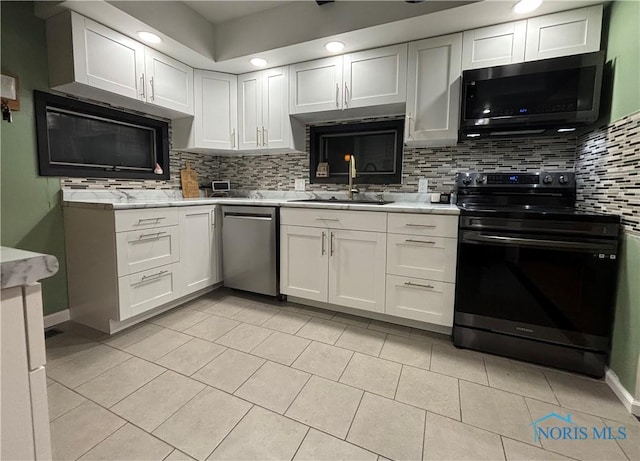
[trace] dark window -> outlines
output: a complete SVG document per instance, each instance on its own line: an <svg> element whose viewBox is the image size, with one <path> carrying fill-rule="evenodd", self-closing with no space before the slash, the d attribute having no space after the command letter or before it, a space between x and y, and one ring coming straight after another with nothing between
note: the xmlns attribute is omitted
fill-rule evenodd
<svg viewBox="0 0 640 461"><path fill-rule="evenodd" d="M380 122L350 123L337 125L310 127L310 183L348 183L348 162L344 160L346 154L355 155L357 176L353 182L361 184L401 184L401 178L404 120L393 120ZM318 163L327 163L329 167L329 177L316 177Z"/></svg>
<svg viewBox="0 0 640 461"><path fill-rule="evenodd" d="M103 177L137 179L169 179L168 136L168 123L162 121L46 93L35 91L35 103L40 175L46 176ZM163 171L162 175L153 173L157 163Z"/></svg>

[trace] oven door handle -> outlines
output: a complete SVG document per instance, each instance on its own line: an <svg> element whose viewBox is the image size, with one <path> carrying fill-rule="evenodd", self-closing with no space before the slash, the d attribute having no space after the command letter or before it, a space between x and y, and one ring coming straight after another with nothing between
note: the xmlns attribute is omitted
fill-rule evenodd
<svg viewBox="0 0 640 461"><path fill-rule="evenodd" d="M602 252L610 250L601 242L574 242L563 240L537 239L528 238L512 237L496 235L478 234L463 233L463 242L486 243L496 243L500 244L532 247L558 249L593 250Z"/></svg>

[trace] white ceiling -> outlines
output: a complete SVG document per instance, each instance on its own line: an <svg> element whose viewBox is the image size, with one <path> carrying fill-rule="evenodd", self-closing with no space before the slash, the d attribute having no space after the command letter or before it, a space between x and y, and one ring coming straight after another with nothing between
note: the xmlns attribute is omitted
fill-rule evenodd
<svg viewBox="0 0 640 461"><path fill-rule="evenodd" d="M291 1L271 1L267 0L261 1L232 1L218 0L214 1L200 0L190 0L182 2L200 14L207 20L213 24L217 24L241 17L249 15L280 6Z"/></svg>

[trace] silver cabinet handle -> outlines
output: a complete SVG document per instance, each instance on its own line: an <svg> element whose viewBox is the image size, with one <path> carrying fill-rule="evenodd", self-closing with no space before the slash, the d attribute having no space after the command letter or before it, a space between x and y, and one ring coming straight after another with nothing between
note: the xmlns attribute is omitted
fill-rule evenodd
<svg viewBox="0 0 640 461"><path fill-rule="evenodd" d="M256 127L256 147L259 147L260 145L260 136L259 127Z"/></svg>
<svg viewBox="0 0 640 461"><path fill-rule="evenodd" d="M155 97L154 82L154 77L151 77L150 81L151 95L151 100L154 101L155 101Z"/></svg>
<svg viewBox="0 0 640 461"><path fill-rule="evenodd" d="M339 221L339 219L335 218L329 218L317 217L314 219L322 221Z"/></svg>
<svg viewBox="0 0 640 461"><path fill-rule="evenodd" d="M334 235L332 231L330 234L330 256L333 256L334 252Z"/></svg>
<svg viewBox="0 0 640 461"><path fill-rule="evenodd" d="M414 243L418 243L435 245L437 243L434 241L426 241L411 239L406 239L405 242Z"/></svg>
<svg viewBox="0 0 640 461"><path fill-rule="evenodd" d="M321 255L323 255L326 253L325 246L325 240L326 234L323 230L322 234L321 251Z"/></svg>
<svg viewBox="0 0 640 461"><path fill-rule="evenodd" d="M435 225L428 225L416 224L406 223L408 224L404 224L408 227L428 228L434 228L437 226Z"/></svg>
<svg viewBox="0 0 640 461"><path fill-rule="evenodd" d="M143 275L141 281L144 281L149 279L156 278L165 274L169 272L168 270L162 270L159 272L154 274L148 275Z"/></svg>
<svg viewBox="0 0 640 461"><path fill-rule="evenodd" d="M141 86L141 97L143 100L146 99L145 90L145 78L144 73L142 73L140 78Z"/></svg>
<svg viewBox="0 0 640 461"><path fill-rule="evenodd" d="M262 142L263 146L267 147L267 139L268 141L267 135L267 131L263 125L262 130Z"/></svg>
<svg viewBox="0 0 640 461"><path fill-rule="evenodd" d="M159 232L146 234L142 234L137 238L141 239L144 239L150 237L158 238L162 235L167 233L166 231L163 231Z"/></svg>
<svg viewBox="0 0 640 461"><path fill-rule="evenodd" d="M407 133L407 139L411 139L412 138L411 133L411 122L413 119L410 113L407 116L408 123L407 124L408 135Z"/></svg>
<svg viewBox="0 0 640 461"><path fill-rule="evenodd" d="M344 102L345 108L348 107L349 93L347 82L345 80L344 87Z"/></svg>
<svg viewBox="0 0 640 461"><path fill-rule="evenodd" d="M404 285L408 286L417 287L421 288L434 289L434 286L430 285L417 284L412 282L404 282Z"/></svg>
<svg viewBox="0 0 640 461"><path fill-rule="evenodd" d="M335 97L336 104L336 108L339 108L339 85L340 84L336 83L336 99Z"/></svg>
<svg viewBox="0 0 640 461"><path fill-rule="evenodd" d="M236 131L234 127L231 132L231 142L232 146L230 147L235 148L236 146Z"/></svg>
<svg viewBox="0 0 640 461"><path fill-rule="evenodd" d="M151 218L139 218L138 223L142 223L148 221L156 221L156 222L167 218L165 217L153 217Z"/></svg>

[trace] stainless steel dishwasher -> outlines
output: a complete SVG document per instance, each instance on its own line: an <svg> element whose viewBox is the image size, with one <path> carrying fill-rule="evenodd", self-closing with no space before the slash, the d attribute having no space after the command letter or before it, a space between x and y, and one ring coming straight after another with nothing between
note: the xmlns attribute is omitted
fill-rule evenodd
<svg viewBox="0 0 640 461"><path fill-rule="evenodd" d="M278 237L278 208L274 207L252 206L222 206L223 222L222 232L223 238L222 251L224 286L245 291L275 296L279 296Z"/></svg>

